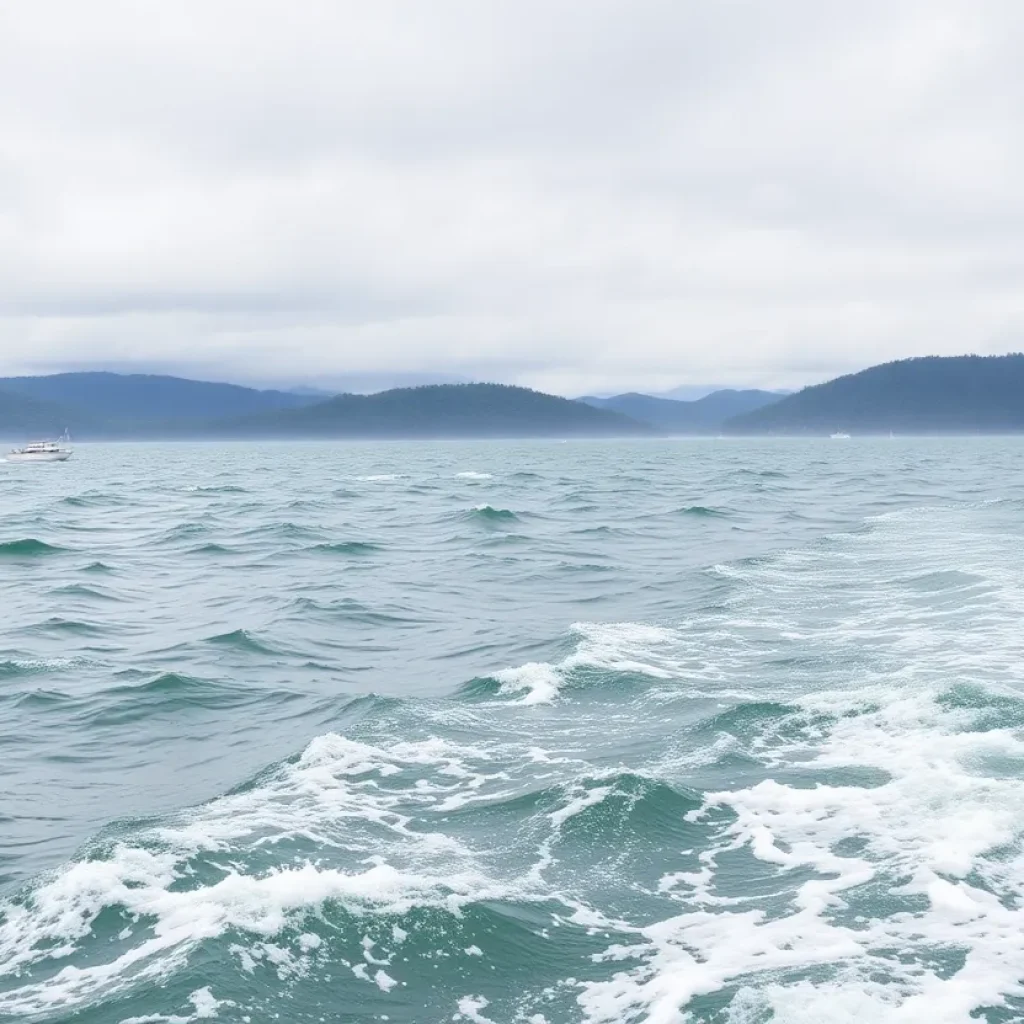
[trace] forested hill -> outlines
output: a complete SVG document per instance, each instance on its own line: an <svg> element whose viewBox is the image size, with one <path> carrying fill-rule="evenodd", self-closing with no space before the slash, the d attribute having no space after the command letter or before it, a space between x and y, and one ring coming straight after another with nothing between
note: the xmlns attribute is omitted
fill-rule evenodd
<svg viewBox="0 0 1024 1024"><path fill-rule="evenodd" d="M343 395L299 409L285 410L209 425L209 432L232 437L268 436L347 437L540 437L621 436L654 434L653 428L618 413L520 387L494 384L448 384L395 389L372 395Z"/></svg>
<svg viewBox="0 0 1024 1024"><path fill-rule="evenodd" d="M0 437L26 440L38 437L55 437L66 429L96 432L103 428L103 422L79 410L71 410L52 402L44 401L20 394L0 390Z"/></svg>
<svg viewBox="0 0 1024 1024"><path fill-rule="evenodd" d="M1024 431L1024 354L1002 356L922 357L883 364L806 389L756 411L728 420L726 431L741 434L826 434L838 431L856 433L991 433Z"/></svg>
<svg viewBox="0 0 1024 1024"><path fill-rule="evenodd" d="M312 437L560 437L645 435L657 433L653 428L617 413L523 388L491 384L444 384L395 389L370 395L347 394L323 400L301 396L296 407L276 407L294 397L284 393L262 392L225 385L209 385L215 391L205 391L201 383L169 378L121 378L116 375L99 375L100 393L81 392L82 380L70 382L68 393L79 401L60 403L0 389L0 434L6 441L56 436L66 428L78 439L130 439ZM140 381L153 403L144 410L134 386ZM165 387L181 401L160 397L159 391ZM46 393L52 393L53 378L38 378L47 381ZM239 404L251 414L238 415ZM190 392L196 401L184 401ZM181 385L201 385L192 390Z"/></svg>
<svg viewBox="0 0 1024 1024"><path fill-rule="evenodd" d="M995 357L925 357L883 364L778 399L758 392L724 392L690 403L629 395L607 400L573 401L518 387L492 384L446 384L394 389L370 395L349 394L328 398L166 377L108 374L60 374L47 377L0 378L0 434L6 441L57 435L66 428L81 438L265 437L538 437L621 436L715 430L739 434L920 433L1024 432L1024 354ZM729 408L763 402L768 404L720 423Z"/></svg>
<svg viewBox="0 0 1024 1024"><path fill-rule="evenodd" d="M297 408L319 400L319 396L279 391L264 391L238 385L194 380L162 375L140 374L120 374L109 372L74 372L49 375L0 378L0 391L66 407L70 416L82 423L98 419L130 423L209 419L245 416L285 408Z"/></svg>

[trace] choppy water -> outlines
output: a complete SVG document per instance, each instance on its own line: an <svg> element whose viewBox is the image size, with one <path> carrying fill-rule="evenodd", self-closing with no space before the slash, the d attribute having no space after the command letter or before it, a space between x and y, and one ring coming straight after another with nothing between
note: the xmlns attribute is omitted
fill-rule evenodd
<svg viewBox="0 0 1024 1024"><path fill-rule="evenodd" d="M54 1022L523 1022L1005 1022L1024 1019L1024 440L828 441L473 444L85 446L67 466L0 466L0 1019Z"/></svg>

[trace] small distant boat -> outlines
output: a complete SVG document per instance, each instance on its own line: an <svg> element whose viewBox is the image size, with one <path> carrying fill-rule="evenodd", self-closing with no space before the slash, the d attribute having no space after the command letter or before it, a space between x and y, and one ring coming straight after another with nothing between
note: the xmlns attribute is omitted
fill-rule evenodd
<svg viewBox="0 0 1024 1024"><path fill-rule="evenodd" d="M851 435L849 433L841 432L836 432L830 435L831 439L850 439Z"/></svg>
<svg viewBox="0 0 1024 1024"><path fill-rule="evenodd" d="M57 441L40 441L29 443L25 447L12 450L5 458L10 462L60 462L67 461L73 454L67 430Z"/></svg>

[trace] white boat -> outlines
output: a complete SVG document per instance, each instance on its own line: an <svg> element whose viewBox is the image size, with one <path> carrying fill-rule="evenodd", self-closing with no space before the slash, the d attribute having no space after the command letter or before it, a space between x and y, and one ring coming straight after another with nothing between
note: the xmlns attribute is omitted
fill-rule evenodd
<svg viewBox="0 0 1024 1024"><path fill-rule="evenodd" d="M42 441L32 442L21 448L13 450L6 455L7 462L62 462L68 460L73 453L73 449L68 445L70 440L66 431L57 441Z"/></svg>
<svg viewBox="0 0 1024 1024"><path fill-rule="evenodd" d="M830 435L831 439L850 439L851 435L847 433L843 432L837 432Z"/></svg>

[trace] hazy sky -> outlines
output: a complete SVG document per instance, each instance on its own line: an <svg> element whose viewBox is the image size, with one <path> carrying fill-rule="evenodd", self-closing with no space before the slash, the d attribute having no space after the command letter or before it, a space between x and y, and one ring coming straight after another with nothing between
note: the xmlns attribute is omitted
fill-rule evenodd
<svg viewBox="0 0 1024 1024"><path fill-rule="evenodd" d="M564 393L702 383L791 387L890 358L927 353L1000 352L1024 348L1024 3L975 0L749 0L464 0L232 2L28 0L0 4L0 374L96 366L155 368L235 380L306 382L374 371L433 372L522 383Z"/></svg>

